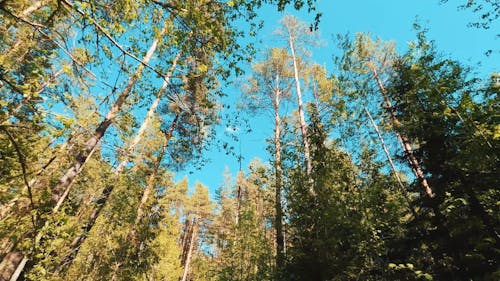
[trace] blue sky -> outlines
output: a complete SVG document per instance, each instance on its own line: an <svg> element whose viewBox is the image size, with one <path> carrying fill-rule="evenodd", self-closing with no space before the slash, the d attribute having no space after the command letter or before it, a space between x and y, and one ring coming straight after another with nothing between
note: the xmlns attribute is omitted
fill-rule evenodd
<svg viewBox="0 0 500 281"><path fill-rule="evenodd" d="M361 32L368 32L385 40L396 41L398 50L405 51L408 42L415 40L415 31L411 28L417 17L421 25L429 29L428 38L435 41L438 49L443 53L466 64L473 66L475 71L483 78L487 78L491 73L500 71L500 39L494 36L500 32L500 26L493 26L488 30L483 30L467 27L468 23L477 20L478 16L470 11L457 10L457 1L451 1L445 4L439 4L439 0L422 0L418 1L402 0L352 0L348 1L328 0L318 0L318 10L323 14L319 27L321 38L324 43L320 48L312 49L313 55L312 60L324 66L328 69L332 69L332 56L340 53L333 40L335 34L341 34ZM237 159L233 156L225 154L214 147L205 154L211 161L200 170L188 169L177 173L176 179L188 176L191 187L197 180L208 186L212 193L223 181L222 175L227 165L234 176L239 168ZM259 116L252 116L250 124L253 130L251 133L238 132L241 141L242 165L244 169L254 157L258 157L266 162L270 157L265 150L265 138L272 135L272 122L264 114ZM292 10L288 10L282 13L276 12L274 8L267 7L260 10L260 16L264 23L264 27L257 36L262 42L255 46L263 51L266 47L282 45L272 33L279 25L279 20L286 15L294 15L304 21L309 22L315 17L304 12L299 12ZM234 105L238 100L241 91L237 85L226 89L229 96L222 101ZM485 51L492 48L498 50L489 57L484 56ZM238 154L240 144L232 143ZM226 129L222 127L218 130L222 133ZM245 81L242 76L239 81Z"/></svg>

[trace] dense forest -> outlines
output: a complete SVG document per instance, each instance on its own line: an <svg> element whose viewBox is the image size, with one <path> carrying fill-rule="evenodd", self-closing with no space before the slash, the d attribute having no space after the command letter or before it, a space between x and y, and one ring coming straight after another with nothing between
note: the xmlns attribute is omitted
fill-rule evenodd
<svg viewBox="0 0 500 281"><path fill-rule="evenodd" d="M0 0L0 281L29 280L493 280L500 280L500 160L500 73L477 73L473 67L444 53L428 35L429 29L417 20L414 25L414 40L401 48L370 33L334 35L335 50L328 66L315 62L311 51L322 42L318 34L323 15L315 0ZM267 159L253 159L247 167L241 167L241 157L231 141L220 135L219 125L260 130L247 121L258 116L274 129L266 137ZM222 153L239 157L238 174L221 173L221 186L206 186L194 178L179 179L175 174L193 167L203 170L208 147L219 146ZM435 1L435 5L445 5L478 19L462 29L492 30L492 36L499 37L500 2L487 0ZM263 23L259 16L260 9L309 13L310 23L288 14L274 28L275 46L262 49L257 42ZM485 58L499 51L498 46L485 46ZM226 93L227 86L236 83L240 93ZM236 104L224 103L228 94Z"/></svg>

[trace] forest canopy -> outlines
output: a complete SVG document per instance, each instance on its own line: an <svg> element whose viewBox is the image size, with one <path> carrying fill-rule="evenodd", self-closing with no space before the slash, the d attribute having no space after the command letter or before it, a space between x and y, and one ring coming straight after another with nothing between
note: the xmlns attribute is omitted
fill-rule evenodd
<svg viewBox="0 0 500 281"><path fill-rule="evenodd" d="M414 21L411 42L385 40L369 30L334 34L322 23L330 21L321 3L313 0L167 0L0 0L0 281L31 280L181 280L500 280L500 191L499 187L500 115L500 70L485 73L467 60L442 49L431 36L434 26L420 20ZM488 32L486 36L498 37L500 6L496 1L464 1L460 4L436 1L435 6L444 5L468 16L464 26L456 27L458 32ZM498 45L480 47L483 63L498 56ZM214 176L206 167L211 162L223 163L230 157L233 164ZM242 141L250 135L258 137L263 148L247 146L243 157ZM222 183L209 185L189 173L195 169ZM319 50L328 57L325 64L313 53ZM281 17L274 23L268 16L271 12Z"/></svg>

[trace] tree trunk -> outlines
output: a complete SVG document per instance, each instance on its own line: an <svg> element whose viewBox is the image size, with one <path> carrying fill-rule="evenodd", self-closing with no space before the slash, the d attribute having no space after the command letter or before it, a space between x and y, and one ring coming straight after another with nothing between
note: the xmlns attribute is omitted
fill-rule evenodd
<svg viewBox="0 0 500 281"><path fill-rule="evenodd" d="M41 180L39 177L46 172L49 167L54 163L58 156L61 152L65 151L72 138L71 134L66 141L58 148L56 153L50 157L48 161L34 174L33 178L29 182L28 184L34 191L42 185ZM3 205L0 205L0 220L5 219L10 214L12 209L16 204L19 199L27 190L27 186L25 185L20 192L20 196L16 197L12 199L7 203ZM22 203L16 208L18 211L27 207L27 204ZM13 180L8 183L8 185L13 185L15 181ZM2 251L0 251L1 256Z"/></svg>
<svg viewBox="0 0 500 281"><path fill-rule="evenodd" d="M178 61L181 55L180 51L175 58L169 71L166 76L162 85L157 94L155 99L151 105L141 126L137 132L132 142L129 146L126 152L124 157L117 167L114 173L121 173L128 162L130 157L135 149L135 148L142 138L146 130L149 126L149 124L153 117L156 112L157 108L162 97L170 82L170 77L174 71ZM178 116L175 117L175 122L177 122ZM173 124L174 126L177 124Z"/></svg>
<svg viewBox="0 0 500 281"><path fill-rule="evenodd" d="M8 281L14 273L16 270L18 264L23 260L24 256L22 252L18 251L10 251L4 258L1 263L0 266L0 281Z"/></svg>
<svg viewBox="0 0 500 281"><path fill-rule="evenodd" d="M164 142L162 145L160 153L158 155L154 165L153 171L149 177L147 181L147 185L142 195L141 200L138 206L134 223L134 229L138 225L144 216L144 206L148 200L149 196L153 190L156 177L166 150L168 146L170 140L177 125L179 114L174 117L174 118L167 133L165 135Z"/></svg>
<svg viewBox="0 0 500 281"><path fill-rule="evenodd" d="M186 261L189 246L189 242L191 237L192 226L190 218L186 218L184 228L184 230L182 234L181 243L181 258L180 256L181 265L184 266Z"/></svg>
<svg viewBox="0 0 500 281"><path fill-rule="evenodd" d="M147 185L142 194L141 199L137 208L136 216L135 220L131 230L127 234L127 240L135 241L136 237L135 236L137 227L141 221L144 216L144 207L150 195L154 188L154 184L163 158L167 147L170 140L172 136L174 130L177 125L179 114L177 114L173 120L168 131L165 135L165 138L159 153L154 164L153 170L147 180ZM119 262L116 266L113 272L111 280L117 280L118 272L123 263ZM129 257L124 257L125 260Z"/></svg>
<svg viewBox="0 0 500 281"><path fill-rule="evenodd" d="M237 185L236 203L236 208L235 221L235 225L238 225L239 223L240 212L241 202L241 196L242 194L241 185L239 182ZM241 170L240 171L241 173Z"/></svg>
<svg viewBox="0 0 500 281"><path fill-rule="evenodd" d="M21 252L18 248L12 247L10 252L4 258L0 264L0 276L10 276L10 281L16 281L19 277L24 269L26 264L29 258ZM72 184L70 184L56 203L52 210L52 213L56 213L59 209L70 190ZM39 243L42 237L42 233L40 231L35 237L35 245ZM81 165L79 173L84 166L87 161L91 157L95 150L95 149L90 152L88 159ZM48 227L49 221L44 222L44 228ZM22 259L12 258L13 257L18 257L19 255ZM0 281L4 281L1 278Z"/></svg>
<svg viewBox="0 0 500 281"><path fill-rule="evenodd" d="M184 268L183 275L181 281L187 281L188 274L189 272L189 268L195 243L195 242L197 235L197 222L196 218L193 218L191 225L191 230L189 239L188 243L189 243L186 255L185 254L185 259L184 264L183 262Z"/></svg>
<svg viewBox="0 0 500 281"><path fill-rule="evenodd" d="M434 197L434 193L428 183L424 173L418 161L413 152L409 139L403 134L399 132L399 129L402 125L397 118L393 110L391 102L375 67L371 67L374 79L375 79L378 87L384 98L385 104L390 116L392 124L397 135L398 139L402 146L405 152L405 155L413 171L416 176L420 181L423 188L428 197Z"/></svg>
<svg viewBox="0 0 500 281"><path fill-rule="evenodd" d="M275 155L275 164L274 162L275 170L275 209L276 215L275 219L276 241L276 265L278 269L282 269L284 265L284 247L283 224L282 220L283 216L283 211L281 203L282 178L281 155L281 134L280 130L281 124L281 120L279 112L280 102L280 97L281 93L279 89L279 74L276 77L276 88L274 95L274 101L273 103L275 119L274 137Z"/></svg>
<svg viewBox="0 0 500 281"><path fill-rule="evenodd" d="M305 162L306 166L306 174L308 178L309 188L309 192L313 197L317 196L313 186L314 182L311 174L312 172L312 164L310 154L310 149L309 140L307 132L307 125L305 120L305 116L303 106L302 95L299 75L298 64L295 52L294 40L290 34L289 39L289 45L292 57L294 72L294 76L296 88L297 99L298 105L299 123L301 131L303 144Z"/></svg>
<svg viewBox="0 0 500 281"><path fill-rule="evenodd" d="M28 191L28 186L30 186L34 191L41 184L39 178L54 161L58 157L56 152L41 168L33 177L28 184L23 186L18 196L12 199L7 203L3 205L0 205L0 220L4 219L11 214L12 209L16 204L20 197ZM1 239L3 240L2 246L0 249L0 256L2 261L6 254L7 254L14 249L14 244L9 237ZM37 89L36 94L39 94L63 72L60 70L55 73L44 83ZM9 114L11 116L20 109L25 102L29 101L30 97L24 98ZM65 150L68 144L72 137L70 135L65 143L58 149L58 152ZM24 202L21 202L17 208L17 210L22 212L23 209L27 209L28 205ZM9 122L10 116L7 116L3 122L4 124ZM16 179L12 179L7 185L13 185ZM3 272L2 268L0 266L0 272ZM10 263L7 259L6 264Z"/></svg>
<svg viewBox="0 0 500 281"><path fill-rule="evenodd" d="M142 61L143 63L139 65L137 69L128 82L128 83L113 105L103 121L99 124L92 137L88 139L83 150L76 158L76 160L70 168L60 180L59 182L53 190L52 194L53 200L57 202L63 190L70 185L77 176L81 166L88 157L90 152L95 148L98 143L102 138L121 110L131 92L131 91L141 74L144 68L144 64L148 63L156 49L159 39L155 39L149 49Z"/></svg>
<svg viewBox="0 0 500 281"><path fill-rule="evenodd" d="M415 218L417 214L416 211L413 207L409 198L405 187L396 169L391 156L386 146L383 138L381 134L377 125L366 107L363 107L372 125L376 132L387 159L389 163L394 176L397 181L401 191L407 202L409 206L408 206Z"/></svg>
<svg viewBox="0 0 500 281"><path fill-rule="evenodd" d="M45 2L47 2L46 0L44 1L38 0L40 1L35 1L32 5L27 8L20 13L20 16L24 17L28 16L33 12L37 10L42 7L42 6L46 4Z"/></svg>

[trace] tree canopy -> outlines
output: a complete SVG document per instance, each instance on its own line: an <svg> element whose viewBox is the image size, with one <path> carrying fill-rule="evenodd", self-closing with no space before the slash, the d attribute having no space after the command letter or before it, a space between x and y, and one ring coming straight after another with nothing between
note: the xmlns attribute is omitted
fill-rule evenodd
<svg viewBox="0 0 500 281"><path fill-rule="evenodd" d="M191 280L500 280L500 197L498 168L500 164L499 73L479 73L468 63L443 52L418 21L414 26L414 40L406 43L387 41L367 32L334 36L335 48L326 64L316 61L313 51L323 44L319 33L322 12L315 0L245 0L223 1L193 0L73 0L3 0L0 9L0 280ZM181 178L175 174L204 168L208 150L215 147L222 154L237 154L236 143L240 145L237 167L227 167L219 186L209 186L190 176ZM259 14L268 7L281 12L303 9L312 14L308 23L288 14L276 23L272 44L259 44L263 25ZM244 168L241 144L245 132L260 131L267 144L267 159L254 159ZM467 1L459 7L481 14L479 21L471 25L485 29L493 28L499 13L496 1ZM231 136L230 141L221 132L221 125Z"/></svg>

